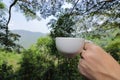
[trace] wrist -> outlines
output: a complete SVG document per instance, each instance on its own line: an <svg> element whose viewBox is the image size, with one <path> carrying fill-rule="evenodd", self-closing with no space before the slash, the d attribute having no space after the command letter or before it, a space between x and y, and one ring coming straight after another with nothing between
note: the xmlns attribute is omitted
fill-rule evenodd
<svg viewBox="0 0 120 80"><path fill-rule="evenodd" d="M120 80L120 69L117 69L119 70L115 73L110 72L108 73L104 72L106 73L100 72L99 74L101 75L97 75L95 79L96 80Z"/></svg>
<svg viewBox="0 0 120 80"><path fill-rule="evenodd" d="M103 80L120 80L120 68L117 69L119 70L114 73L110 72L112 73L105 74L108 76L106 76L107 78Z"/></svg>

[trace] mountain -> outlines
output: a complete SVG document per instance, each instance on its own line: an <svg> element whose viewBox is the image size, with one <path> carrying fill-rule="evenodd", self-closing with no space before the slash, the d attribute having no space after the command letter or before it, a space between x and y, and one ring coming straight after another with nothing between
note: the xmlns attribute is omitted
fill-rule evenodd
<svg viewBox="0 0 120 80"><path fill-rule="evenodd" d="M36 40L43 36L46 36L47 34L39 32L34 32L23 30L12 30L11 32L18 34L21 36L19 42L17 43L21 45L25 48L29 48L31 45L36 43L38 41Z"/></svg>

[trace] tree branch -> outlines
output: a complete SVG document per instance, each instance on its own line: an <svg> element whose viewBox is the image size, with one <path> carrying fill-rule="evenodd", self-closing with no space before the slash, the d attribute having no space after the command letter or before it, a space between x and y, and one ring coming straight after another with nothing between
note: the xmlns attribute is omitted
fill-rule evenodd
<svg viewBox="0 0 120 80"><path fill-rule="evenodd" d="M18 0L14 0L12 4L10 5L9 9L8 13L9 11L9 15L8 20L6 24L6 28L5 33L6 31L5 40L5 49L8 50L10 49L8 47L9 43L8 38L9 32L8 25L10 21L11 17L11 10L14 5L15 5Z"/></svg>
<svg viewBox="0 0 120 80"><path fill-rule="evenodd" d="M73 7L70 13L71 14L75 7L79 1L80 0L77 0L77 1Z"/></svg>
<svg viewBox="0 0 120 80"><path fill-rule="evenodd" d="M70 13L71 15L75 14L75 15L85 15L90 13L92 13L90 12L92 9L98 8L96 11L93 12L96 12L99 11L100 9L102 9L105 4L109 2L112 2L113 0L105 0L105 1L99 2L97 4L95 4L92 7L88 8L89 6L86 7L86 11L82 13L79 13L79 12L73 12L74 9L77 3L79 2L79 0L77 0L77 1L73 7ZM87 2L87 5L90 4ZM103 3L101 4L101 3ZM98 5L100 5L98 6ZM100 7L99 7L100 6Z"/></svg>
<svg viewBox="0 0 120 80"><path fill-rule="evenodd" d="M15 5L18 0L14 0L14 2L10 5L9 10L9 15L8 20L6 24L8 26L9 23L11 18L11 10L14 5Z"/></svg>

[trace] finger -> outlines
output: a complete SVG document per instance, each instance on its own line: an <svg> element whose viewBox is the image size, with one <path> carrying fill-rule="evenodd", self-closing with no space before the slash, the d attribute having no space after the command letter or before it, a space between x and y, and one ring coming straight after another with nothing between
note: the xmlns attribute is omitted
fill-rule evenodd
<svg viewBox="0 0 120 80"><path fill-rule="evenodd" d="M89 42L85 42L84 46L84 50L90 49L91 48L97 45L94 44Z"/></svg>
<svg viewBox="0 0 120 80"><path fill-rule="evenodd" d="M83 50L80 55L81 59L84 59L84 56L86 52L87 51Z"/></svg>
<svg viewBox="0 0 120 80"><path fill-rule="evenodd" d="M86 69L86 67L84 59L81 59L79 60L78 69L81 75L86 75L85 67Z"/></svg>
<svg viewBox="0 0 120 80"><path fill-rule="evenodd" d="M93 43L93 42L89 40L85 40L85 42L84 46L89 43Z"/></svg>
<svg viewBox="0 0 120 80"><path fill-rule="evenodd" d="M82 68L83 59L79 59L78 68L78 69L81 74L83 70L82 71L83 66Z"/></svg>
<svg viewBox="0 0 120 80"><path fill-rule="evenodd" d="M85 42L84 46L84 50L87 50L91 45L91 43Z"/></svg>
<svg viewBox="0 0 120 80"><path fill-rule="evenodd" d="M86 63L84 59L81 59L79 60L78 69L80 73L84 78L86 80L90 80L88 78L90 77L86 71L87 69Z"/></svg>

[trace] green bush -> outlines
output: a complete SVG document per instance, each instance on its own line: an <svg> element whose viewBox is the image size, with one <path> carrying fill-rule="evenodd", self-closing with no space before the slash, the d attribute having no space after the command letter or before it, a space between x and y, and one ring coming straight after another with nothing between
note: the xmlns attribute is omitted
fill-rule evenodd
<svg viewBox="0 0 120 80"><path fill-rule="evenodd" d="M14 70L14 67L10 66L5 63L4 62L5 68L1 67L0 66L1 73L0 73L3 79L4 80L84 80L82 76L80 74L77 67L79 58L79 56L75 56L77 57L70 59L72 58L67 58L60 54L59 54L55 48L54 40L49 37L42 37L44 38L40 38L36 44L29 49L25 51L21 54L18 54L21 56L17 56L15 57L16 54L12 53L8 54L4 52L1 54L3 57L0 56L2 59L7 60L7 62L13 58L15 62L16 61L19 62L19 68L18 68ZM4 74L2 74L4 70L6 70ZM53 46L53 48L55 49L51 50ZM3 67L3 62L1 64ZM9 58L9 59L7 58L8 56ZM21 58L19 59L17 59L17 58ZM18 60L20 61L17 61Z"/></svg>
<svg viewBox="0 0 120 80"><path fill-rule="evenodd" d="M56 51L51 51L50 48L51 50L51 45L53 45L52 40L50 37L43 37L45 38L40 38L37 43L36 45L32 46L29 50L25 51L23 55L22 62L20 63L21 65L19 72L19 76L21 76L21 80L83 80L82 77L81 77L77 67L78 63L79 57L73 58L74 59L67 58L63 56L58 53L52 53L54 52L58 52Z"/></svg>
<svg viewBox="0 0 120 80"><path fill-rule="evenodd" d="M108 44L105 49L108 51L106 52L109 52L119 63L120 61L120 38L116 38Z"/></svg>
<svg viewBox="0 0 120 80"><path fill-rule="evenodd" d="M21 76L21 80L50 80L48 79L43 79L47 77L49 76L44 76L44 75L48 70L50 67L54 68L54 60L52 60L52 56L51 58L49 54L37 53L36 53L29 49L30 50L25 51L23 57L21 64L21 67L19 71L19 75Z"/></svg>
<svg viewBox="0 0 120 80"><path fill-rule="evenodd" d="M7 62L4 61L0 66L0 80L13 80L14 72L12 66L13 65L8 65Z"/></svg>

